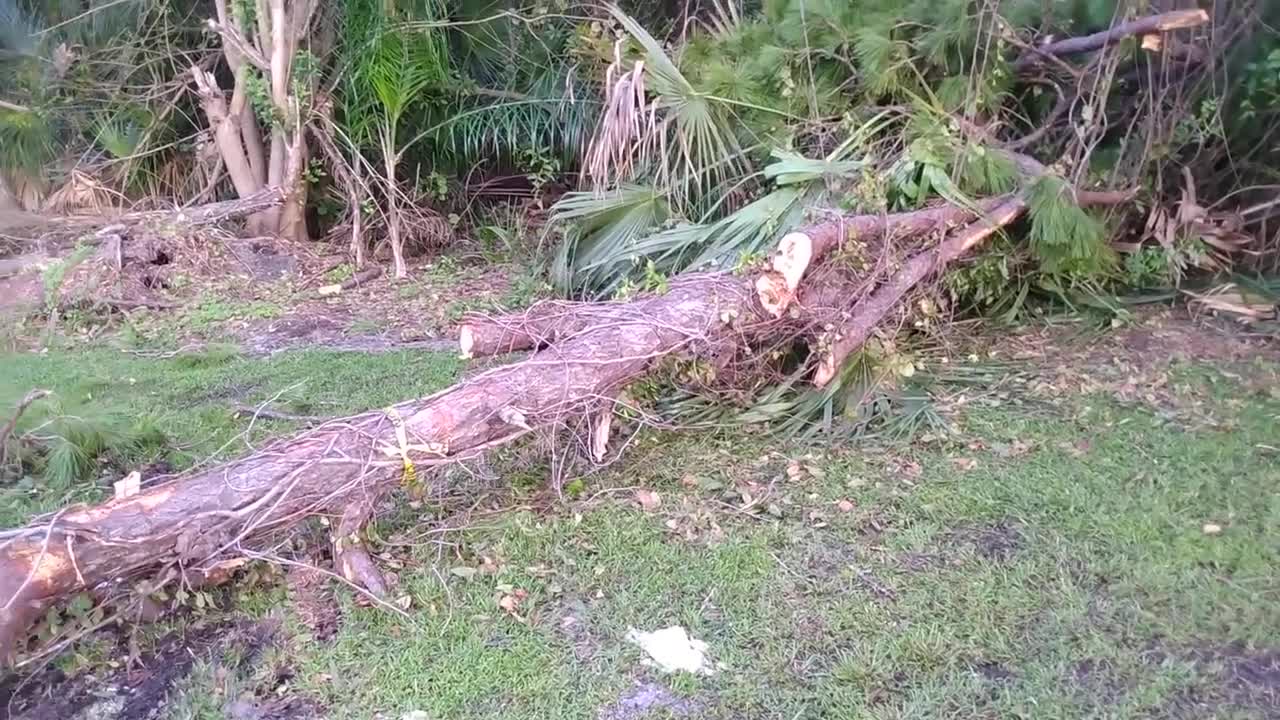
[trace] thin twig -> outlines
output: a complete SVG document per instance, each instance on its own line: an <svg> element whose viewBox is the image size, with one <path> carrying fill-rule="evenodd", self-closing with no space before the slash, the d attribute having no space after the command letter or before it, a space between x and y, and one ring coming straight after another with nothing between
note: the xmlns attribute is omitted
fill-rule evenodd
<svg viewBox="0 0 1280 720"><path fill-rule="evenodd" d="M8 466L8 440L16 426L21 416L31 404L51 394L51 391L42 389L33 389L17 405L14 413L0 431L0 467Z"/></svg>

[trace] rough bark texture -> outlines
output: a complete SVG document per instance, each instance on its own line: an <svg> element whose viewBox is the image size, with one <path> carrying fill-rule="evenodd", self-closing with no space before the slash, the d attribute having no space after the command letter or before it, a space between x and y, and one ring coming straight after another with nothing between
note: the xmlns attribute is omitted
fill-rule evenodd
<svg viewBox="0 0 1280 720"><path fill-rule="evenodd" d="M312 513L338 513L359 493L377 494L398 482L404 466L390 413L377 411L329 422L303 434L276 443L250 457L194 472L143 490L140 494L93 507L69 508L42 522L0 536L0 653L9 658L30 625L51 602L87 588L112 586L147 576L154 583L200 579L241 550ZM720 274L683 277L664 295L645 303L643 312L628 304L611 305L610 320L521 362L489 371L431 397L399 404L393 409L403 419L409 455L417 466L453 462L590 408L628 382L642 375L657 358L679 350L709 355L736 347L744 333L760 332L763 319L755 312L749 279Z"/></svg>
<svg viewBox="0 0 1280 720"><path fill-rule="evenodd" d="M466 459L540 428L591 415L607 434L608 422L599 417L622 387L646 373L659 359L678 352L711 359L731 358L744 349L783 336L805 321L806 299L815 289L847 303L853 295L837 285L848 272L810 273L811 283L782 317L761 305L756 277L721 273L692 274L675 279L666 293L625 302L587 303L547 302L521 314L500 318L472 318L465 327L471 338L467 354L488 354L543 347L525 360L482 373L433 396L325 423L240 460L190 472L127 497L92 507L69 508L23 529L0 533L0 654L9 658L48 604L87 588L106 593L145 578L152 588L175 582L204 582L265 542L272 534L316 513L330 513L338 519L337 554L341 573L377 594L382 582L363 548L358 529L370 500L399 482L407 466L437 465ZM853 306L839 351L847 355L911 288L1015 218L1026 207L1018 195L980 202L987 216L921 252L879 282L877 290ZM922 248L931 245L921 238L976 217L972 210L941 207L910 213L837 218L806 229L814 265L850 239L888 238L911 234ZM593 437L591 453L602 458L605 438ZM836 368L844 355L832 354Z"/></svg>

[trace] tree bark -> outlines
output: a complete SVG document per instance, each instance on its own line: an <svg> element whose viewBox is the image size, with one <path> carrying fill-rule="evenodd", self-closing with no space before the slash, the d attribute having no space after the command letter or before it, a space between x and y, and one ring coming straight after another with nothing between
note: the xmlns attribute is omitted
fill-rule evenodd
<svg viewBox="0 0 1280 720"><path fill-rule="evenodd" d="M1018 73L1025 73L1039 67L1047 57L1058 57L1097 50L1115 44L1128 37L1163 33L1200 26L1210 21L1208 13L1201 9L1173 11L1131 20L1091 35L1069 38L1035 47L1013 63L1013 70Z"/></svg>
<svg viewBox="0 0 1280 720"><path fill-rule="evenodd" d="M532 432L588 416L596 421L589 444L594 457L604 457L609 423L602 418L612 397L666 356L679 353L721 362L752 348L803 332L810 294L849 299L849 289L836 286L848 272L804 272L834 252L846 239L909 234L918 238L975 216L972 210L940 207L898 215L841 217L809 227L803 235L811 241L806 264L789 277L810 280L804 295L788 294L772 306L762 302L758 281L777 270L742 277L728 272L691 274L675 278L666 293L624 302L588 303L550 302L504 318L472 318L463 326L473 339L464 354L499 352L546 345L527 359L482 373L435 395L320 425L247 457L210 468L199 469L98 506L69 508L22 529L0 533L0 654L9 658L26 637L27 628L50 604L88 588L110 595L143 579L151 589L223 575L226 567L309 515L326 513L342 519L335 539L342 574L376 586L380 579L365 553L358 526L371 499L395 486L412 468L459 462ZM1020 196L980 202L989 215L917 254L878 285L878 290L850 308L852 328L872 327L919 282L950 261L966 253L1025 208Z"/></svg>
<svg viewBox="0 0 1280 720"><path fill-rule="evenodd" d="M745 333L758 333L773 320L754 313L750 280L721 273L682 278L643 314L618 304L614 321L532 356L528 360L486 372L433 396L325 424L241 460L190 473L128 497L88 508L70 508L29 527L0 535L0 652L10 656L30 625L51 602L88 588L110 588L147 576L153 586L206 576L236 552L313 513L341 513L354 493L379 493L397 484L403 468L402 449L417 466L455 462L596 406L600 399L642 375L655 360L680 349L702 355L733 351ZM398 442L391 411L403 419L407 444ZM739 318L730 324L721 319L730 315Z"/></svg>
<svg viewBox="0 0 1280 720"><path fill-rule="evenodd" d="M201 104L212 129L216 143L238 195L243 198L264 186L284 188L285 198L282 207L272 207L250 221L250 230L298 239L306 239L305 207L307 191L304 175L307 158L305 109L292 92L292 60L304 35L308 32L316 6L314 0L268 0L256 3L255 28L243 28L234 13L230 13L226 0L215 0L216 20L209 24L221 36L224 55L235 79L229 108L212 73L192 67ZM273 117L269 127L269 149L264 147L264 137L248 97L250 73L262 72L268 85Z"/></svg>

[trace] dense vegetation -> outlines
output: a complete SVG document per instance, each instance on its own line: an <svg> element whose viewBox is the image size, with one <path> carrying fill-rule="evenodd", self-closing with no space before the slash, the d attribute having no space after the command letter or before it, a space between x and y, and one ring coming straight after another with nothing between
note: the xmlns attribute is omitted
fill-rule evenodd
<svg viewBox="0 0 1280 720"><path fill-rule="evenodd" d="M65 210L224 198L271 181L298 183L306 222L286 234L351 241L356 254L389 238L396 255L461 238L486 202L583 187L561 199L553 215L563 233L555 275L564 291L599 293L706 260L731 265L763 249L816 206L881 211L1008 191L1015 171L983 146L1009 144L1057 165L1073 184L1142 187L1141 208L1097 219L1065 206L1054 187L1036 193L1038 210L1025 234L950 282L961 303L1016 313L1028 291L1176 284L1193 267L1221 271L1251 252L1275 249L1268 237L1245 249L1230 227L1172 206L1185 196L1197 211L1249 208L1273 181L1280 42L1271 31L1278 9L1251 1L1218 8L1212 24L1157 48L1132 37L1079 63L1024 63L1033 42L1100 31L1126 18L1168 9L1160 3L1094 0L1047 5L1036 0L978 4L963 0L773 0L757 3L637 3L635 8L505 0L209 2L4 0L0 7L0 202ZM191 68L207 73L213 97L240 127L226 144ZM276 6L298 36L285 41L292 54L275 66L269 29ZM303 158L284 168L291 144L276 157L279 143L298 143ZM1259 211L1238 218L1248 224L1267 217ZM1108 242L1123 237L1123 256Z"/></svg>

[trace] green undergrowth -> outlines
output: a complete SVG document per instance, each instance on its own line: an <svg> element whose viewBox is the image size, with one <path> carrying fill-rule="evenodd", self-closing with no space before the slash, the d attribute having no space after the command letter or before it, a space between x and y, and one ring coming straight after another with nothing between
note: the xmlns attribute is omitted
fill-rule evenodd
<svg viewBox="0 0 1280 720"><path fill-rule="evenodd" d="M411 352L368 354L315 351L286 352L269 358L247 358L228 345L157 360L107 348L0 355L0 405L6 418L25 393L35 388L51 390L53 395L30 406L17 430L46 435L47 457L34 458L25 475L0 485L0 526L19 524L33 512L52 509L70 501L87 501L99 498L126 472L140 468L145 476L190 467L193 463L241 455L263 440L298 428L298 422L260 419L251 425L251 409L269 401L269 410L297 415L341 416L436 391L454 380L459 364L450 354ZM89 453L69 472L57 471L53 458L66 444ZM86 448L86 435L106 436Z"/></svg>

